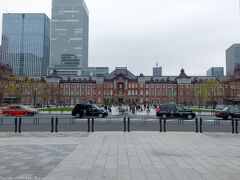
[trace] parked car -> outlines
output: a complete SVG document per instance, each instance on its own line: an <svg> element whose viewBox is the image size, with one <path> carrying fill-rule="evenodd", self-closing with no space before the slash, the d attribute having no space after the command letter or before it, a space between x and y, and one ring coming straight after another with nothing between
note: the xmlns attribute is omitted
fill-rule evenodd
<svg viewBox="0 0 240 180"><path fill-rule="evenodd" d="M31 108L27 106L21 105L9 105L11 106L7 106L6 108L1 109L1 114L3 114L7 116L8 115L23 115L32 116L38 113L37 112L36 110Z"/></svg>
<svg viewBox="0 0 240 180"><path fill-rule="evenodd" d="M224 110L218 111L215 112L215 116L218 117L225 119L240 118L240 107L236 105L235 106L232 105L228 106L224 108L222 109Z"/></svg>
<svg viewBox="0 0 240 180"><path fill-rule="evenodd" d="M181 118L192 119L196 117L196 114L193 112L189 110L185 110L182 106L174 104L162 104L164 105L160 105L157 110L156 115L157 117L168 118Z"/></svg>
<svg viewBox="0 0 240 180"><path fill-rule="evenodd" d="M100 118L104 118L104 117L108 116L108 112L106 110L98 108L96 105L90 104L78 104L74 107L76 108L73 108L72 112L72 116L74 116L78 118L82 118L84 116L95 116Z"/></svg>

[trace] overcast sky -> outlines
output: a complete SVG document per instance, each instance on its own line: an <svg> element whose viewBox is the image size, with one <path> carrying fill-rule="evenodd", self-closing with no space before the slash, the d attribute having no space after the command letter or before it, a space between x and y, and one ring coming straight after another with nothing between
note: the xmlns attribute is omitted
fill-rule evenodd
<svg viewBox="0 0 240 180"><path fill-rule="evenodd" d="M152 67L156 66L156 62L163 67L163 75L178 75L182 67L188 75L205 75L207 70L213 66L226 66L225 57L225 51L231 44L240 42L240 23L239 0L85 0L90 13L90 28L89 51L89 66L109 66L111 71L117 66L125 66L136 75L142 73L145 75L152 75ZM33 12L46 13L51 19L51 0L0 0L1 23L2 25L2 13L10 12L11 13L28 13Z"/></svg>

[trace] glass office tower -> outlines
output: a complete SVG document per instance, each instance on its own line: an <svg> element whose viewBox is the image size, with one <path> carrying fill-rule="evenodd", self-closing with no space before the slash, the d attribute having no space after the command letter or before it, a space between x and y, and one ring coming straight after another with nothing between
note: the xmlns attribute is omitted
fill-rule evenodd
<svg viewBox="0 0 240 180"><path fill-rule="evenodd" d="M7 14L3 14L2 35L2 57L1 61L6 64L9 64L12 68L14 73L18 74L22 74L30 76L42 76L47 75L47 69L49 65L50 49L50 21L48 17L44 14L32 13L27 14L13 13L9 13Z"/></svg>
<svg viewBox="0 0 240 180"><path fill-rule="evenodd" d="M234 74L234 70L238 64L239 66L240 64L240 44L234 44L226 50L226 75L229 76L233 75Z"/></svg>
<svg viewBox="0 0 240 180"><path fill-rule="evenodd" d="M214 67L210 68L207 72L207 76L219 77L224 76L224 67Z"/></svg>
<svg viewBox="0 0 240 180"><path fill-rule="evenodd" d="M78 70L81 71L82 68L88 68L88 47L89 25L89 17L88 10L84 1L85 0L52 0L52 9L51 32L51 42L50 69L54 67L58 72L61 71L69 72L69 74L81 75L81 72L77 72ZM71 69L74 71L71 74Z"/></svg>

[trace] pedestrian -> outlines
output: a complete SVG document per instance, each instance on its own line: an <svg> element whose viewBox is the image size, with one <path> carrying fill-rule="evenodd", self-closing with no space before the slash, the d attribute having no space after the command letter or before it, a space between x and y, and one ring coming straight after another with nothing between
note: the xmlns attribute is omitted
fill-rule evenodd
<svg viewBox="0 0 240 180"><path fill-rule="evenodd" d="M132 114L135 114L135 106L133 106L132 109Z"/></svg>

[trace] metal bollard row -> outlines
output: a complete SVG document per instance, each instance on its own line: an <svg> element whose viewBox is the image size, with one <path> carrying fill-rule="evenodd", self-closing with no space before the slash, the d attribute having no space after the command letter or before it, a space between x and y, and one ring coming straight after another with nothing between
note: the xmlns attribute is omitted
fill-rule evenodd
<svg viewBox="0 0 240 180"><path fill-rule="evenodd" d="M126 132L126 118L125 116L123 120L124 128L124 132Z"/></svg>
<svg viewBox="0 0 240 180"><path fill-rule="evenodd" d="M130 132L130 117L128 117L128 132Z"/></svg>
<svg viewBox="0 0 240 180"><path fill-rule="evenodd" d="M198 118L196 116L195 120L196 132L197 134L198 132Z"/></svg>
<svg viewBox="0 0 240 180"><path fill-rule="evenodd" d="M238 121L240 120L236 119L234 120L233 118L232 120L232 131L233 135L234 133L238 134L239 133L238 130Z"/></svg>
<svg viewBox="0 0 240 180"><path fill-rule="evenodd" d="M200 133L203 133L202 126L202 117L200 117Z"/></svg>

